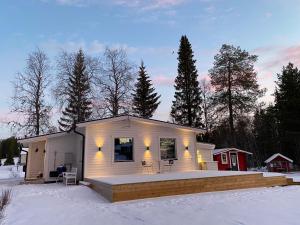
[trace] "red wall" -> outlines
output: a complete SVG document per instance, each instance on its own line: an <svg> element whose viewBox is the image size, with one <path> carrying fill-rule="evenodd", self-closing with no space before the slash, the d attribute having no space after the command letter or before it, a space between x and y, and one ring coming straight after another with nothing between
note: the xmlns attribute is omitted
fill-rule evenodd
<svg viewBox="0 0 300 225"><path fill-rule="evenodd" d="M273 172L280 172L289 171L293 168L290 166L290 162L280 156L277 156L276 158L271 161L271 162L267 164L268 170L268 171ZM270 164L275 162L279 162L277 161L282 161L283 163L282 162L282 167L279 167L279 168L275 166L271 167Z"/></svg>
<svg viewBox="0 0 300 225"><path fill-rule="evenodd" d="M214 161L218 161L218 170L231 170L230 163L229 152L226 152L227 156L228 162L227 164L222 164L221 158L221 154L215 155L214 156ZM237 157L238 157L239 169L241 171L247 171L247 155L246 153L238 152Z"/></svg>

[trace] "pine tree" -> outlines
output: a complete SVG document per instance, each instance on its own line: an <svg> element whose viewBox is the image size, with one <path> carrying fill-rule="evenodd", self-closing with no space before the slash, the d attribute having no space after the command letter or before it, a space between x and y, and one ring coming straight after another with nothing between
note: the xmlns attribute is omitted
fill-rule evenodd
<svg viewBox="0 0 300 225"><path fill-rule="evenodd" d="M75 60L73 72L69 78L69 81L67 90L68 98L68 102L67 106L63 112L59 122L60 130L68 130L72 128L77 122L81 122L86 120L90 117L92 112L91 109L91 102L89 98L91 92L90 87L89 79L86 72L85 60L83 51L80 49L76 56L76 60Z"/></svg>
<svg viewBox="0 0 300 225"><path fill-rule="evenodd" d="M252 111L254 108L257 98L263 94L263 91L259 89L259 86L257 82L257 75L254 69L254 64L257 59L257 55L251 55L246 51L234 46L224 44L221 48L219 52L214 58L215 59L213 68L209 72L211 79L211 83L216 92L213 97L216 110L222 118L222 120L226 119L228 121L231 138L231 145L236 145L236 139L234 127L234 124L237 120L239 116Z"/></svg>
<svg viewBox="0 0 300 225"><path fill-rule="evenodd" d="M133 95L132 93L133 99L133 112L134 114L143 118L151 118L160 103L159 101L160 95L158 95L155 91L155 89L152 84L151 81L148 76L143 61L140 66L139 69L138 81L135 85L135 89Z"/></svg>
<svg viewBox="0 0 300 225"><path fill-rule="evenodd" d="M171 112L171 116L175 122L180 124L185 125L197 127L202 127L201 118L202 110L200 105L202 101L201 94L199 86L199 82L197 81L198 73L195 65L196 61L192 58L194 57L191 44L186 36L182 36L180 41L180 45L178 53L178 74L175 80L175 99L172 106Z"/></svg>
<svg viewBox="0 0 300 225"><path fill-rule="evenodd" d="M278 80L276 83L277 85L275 93L275 107L279 125L279 134L282 152L288 156L292 158L297 162L300 162L300 123L300 70L291 63L290 63L285 67L283 67L282 73L278 75Z"/></svg>

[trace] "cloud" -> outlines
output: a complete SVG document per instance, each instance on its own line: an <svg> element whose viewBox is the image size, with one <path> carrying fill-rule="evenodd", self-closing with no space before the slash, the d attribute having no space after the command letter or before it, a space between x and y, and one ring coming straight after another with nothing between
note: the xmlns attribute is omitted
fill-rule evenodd
<svg viewBox="0 0 300 225"><path fill-rule="evenodd" d="M113 4L123 6L137 8L145 10L152 10L160 8L166 8L176 6L181 4L187 1L188 0L114 0L110 1L106 0L42 0L40 1L47 2L55 2L58 4L62 5L66 5L80 7L88 6L93 5L98 5L112 2Z"/></svg>
<svg viewBox="0 0 300 225"><path fill-rule="evenodd" d="M171 77L163 75L157 75L159 76L154 76L153 79L153 83L156 85L169 86L174 85L174 82L175 78L173 77Z"/></svg>

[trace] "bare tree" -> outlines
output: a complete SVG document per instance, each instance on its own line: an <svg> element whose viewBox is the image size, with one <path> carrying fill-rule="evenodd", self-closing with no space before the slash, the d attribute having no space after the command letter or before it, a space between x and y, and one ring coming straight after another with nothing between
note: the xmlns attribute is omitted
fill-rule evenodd
<svg viewBox="0 0 300 225"><path fill-rule="evenodd" d="M215 115L213 111L212 100L212 95L213 93L210 82L206 79L201 79L199 83L202 97L202 106L204 119L204 123L206 131L208 132L212 129L213 123L214 120L215 122Z"/></svg>
<svg viewBox="0 0 300 225"><path fill-rule="evenodd" d="M15 90L14 96L12 98L12 102L11 113L15 114L22 120L16 120L9 122L12 128L12 129L16 129L20 132L22 132L27 135L37 135L54 130L50 123L50 113L52 108L46 101L45 95L50 83L49 65L49 61L47 56L42 50L38 49L37 50L29 54L26 66L23 73L18 73L13 83Z"/></svg>
<svg viewBox="0 0 300 225"><path fill-rule="evenodd" d="M116 116L123 113L128 113L131 109L130 102L131 104L131 92L133 88L133 83L135 75L134 69L134 65L129 62L127 55L124 49L116 49L106 48L102 65L102 72L100 77L98 77L98 82L101 87L102 95L102 100L100 100L103 104L104 108L106 108L109 114L113 116Z"/></svg>

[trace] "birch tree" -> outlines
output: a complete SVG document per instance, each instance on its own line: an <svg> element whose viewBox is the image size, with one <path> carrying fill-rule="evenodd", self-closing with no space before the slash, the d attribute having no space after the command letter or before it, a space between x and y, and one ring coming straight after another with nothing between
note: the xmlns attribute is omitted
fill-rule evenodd
<svg viewBox="0 0 300 225"><path fill-rule="evenodd" d="M49 60L46 54L42 50L38 49L31 53L30 53L26 61L26 66L23 72L18 73L13 83L14 87L14 94L12 98L11 113L13 113L16 119L9 122L12 128L26 135L39 135L44 133L53 131L55 129L51 126L50 119L51 107L46 98L46 94L50 85L51 77L49 70L50 69Z"/></svg>

